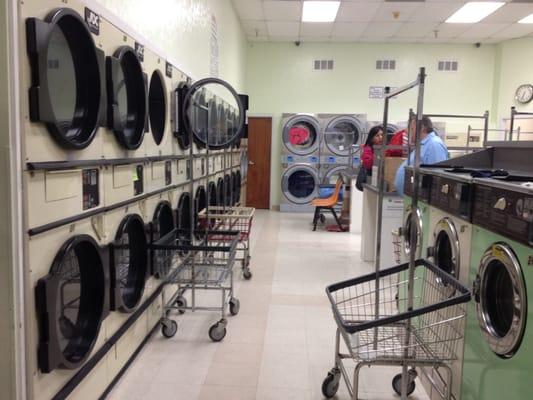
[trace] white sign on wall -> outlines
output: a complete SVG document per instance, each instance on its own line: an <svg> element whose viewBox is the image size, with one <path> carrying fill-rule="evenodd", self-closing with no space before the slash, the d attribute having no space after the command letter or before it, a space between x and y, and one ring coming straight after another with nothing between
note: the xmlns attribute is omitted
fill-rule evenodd
<svg viewBox="0 0 533 400"><path fill-rule="evenodd" d="M372 99L382 99L384 96L384 87L380 86L373 86L369 87L369 98Z"/></svg>

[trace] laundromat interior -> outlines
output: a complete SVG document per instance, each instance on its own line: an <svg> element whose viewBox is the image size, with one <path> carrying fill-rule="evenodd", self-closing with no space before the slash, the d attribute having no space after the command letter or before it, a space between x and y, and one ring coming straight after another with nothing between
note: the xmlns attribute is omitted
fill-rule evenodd
<svg viewBox="0 0 533 400"><path fill-rule="evenodd" d="M117 400L409 400L525 400L533 398L533 257L533 1L391 0L5 0L0 15L0 221L0 400L104 399Z"/></svg>

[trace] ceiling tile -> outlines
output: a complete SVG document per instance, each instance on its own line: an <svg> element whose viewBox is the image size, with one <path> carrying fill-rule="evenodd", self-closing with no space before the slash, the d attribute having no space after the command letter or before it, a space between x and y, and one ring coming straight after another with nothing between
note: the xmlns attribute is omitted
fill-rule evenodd
<svg viewBox="0 0 533 400"><path fill-rule="evenodd" d="M263 3L265 18L266 20L275 21L300 21L302 14L302 3L299 1L264 1Z"/></svg>
<svg viewBox="0 0 533 400"><path fill-rule="evenodd" d="M265 21L243 20L242 21L242 26L246 34L246 35L251 36L262 35L267 36L268 32L267 27Z"/></svg>
<svg viewBox="0 0 533 400"><path fill-rule="evenodd" d="M410 16L409 21L418 22L443 22L447 19L456 11L463 6L464 3L458 2L455 0L455 2L445 3L439 3L423 4Z"/></svg>
<svg viewBox="0 0 533 400"><path fill-rule="evenodd" d="M436 29L438 32L438 38L452 38L456 37L460 35L473 26L475 24L450 24L444 23L439 25Z"/></svg>
<svg viewBox="0 0 533 400"><path fill-rule="evenodd" d="M269 40L268 36L247 36L247 40L251 42L265 42L269 41Z"/></svg>
<svg viewBox="0 0 533 400"><path fill-rule="evenodd" d="M299 40L298 35L284 35L274 36L270 35L270 41L275 42L293 42Z"/></svg>
<svg viewBox="0 0 533 400"><path fill-rule="evenodd" d="M425 37L429 35L433 35L433 32L439 24L435 22L408 22L403 24L397 32L396 31L395 37L414 38L420 38Z"/></svg>
<svg viewBox="0 0 533 400"><path fill-rule="evenodd" d="M306 36L317 37L322 36L329 37L333 28L334 23L318 23L320 22L312 23L305 23L305 22L301 24L301 28L300 32L301 36Z"/></svg>
<svg viewBox="0 0 533 400"><path fill-rule="evenodd" d="M321 36L323 37L317 36L301 36L300 40L305 43L306 42L330 42L331 40L329 36Z"/></svg>
<svg viewBox="0 0 533 400"><path fill-rule="evenodd" d="M356 23L336 22L333 27L331 35L336 38L346 37L350 38L359 37L363 34L368 24L369 23L362 22Z"/></svg>
<svg viewBox="0 0 533 400"><path fill-rule="evenodd" d="M462 38L478 38L476 39L486 38L500 31L510 24L498 23L491 24L487 23L477 23L457 37Z"/></svg>
<svg viewBox="0 0 533 400"><path fill-rule="evenodd" d="M240 19L255 20L264 20L263 8L260 0L233 0L234 8L239 15Z"/></svg>
<svg viewBox="0 0 533 400"><path fill-rule="evenodd" d="M281 22L267 21L268 32L270 36L298 36L299 32L299 28L300 24L297 22Z"/></svg>
<svg viewBox="0 0 533 400"><path fill-rule="evenodd" d="M495 12L487 17L481 22L488 23L502 23L506 22L511 23L516 22L528 15L533 13L533 4L531 3L528 4L524 3L517 3L515 4L507 4L500 8Z"/></svg>
<svg viewBox="0 0 533 400"><path fill-rule="evenodd" d="M375 22L369 24L364 32L363 37L380 38L384 39L385 38L392 37L399 30L403 23L397 22Z"/></svg>
<svg viewBox="0 0 533 400"><path fill-rule="evenodd" d="M355 3L347 2L343 1L340 6L337 16L336 21L341 22L367 22L372 20L380 6L380 3Z"/></svg>
<svg viewBox="0 0 533 400"><path fill-rule="evenodd" d="M526 36L531 33L533 33L533 24L521 24L515 23L500 31L493 34L491 37L503 39L508 39L521 37Z"/></svg>
<svg viewBox="0 0 533 400"><path fill-rule="evenodd" d="M398 2L394 2L392 3L382 3L379 8L374 18L375 21L382 22L388 22L407 21L414 13L418 9L423 5L420 3ZM392 14L397 12L399 13L397 19Z"/></svg>

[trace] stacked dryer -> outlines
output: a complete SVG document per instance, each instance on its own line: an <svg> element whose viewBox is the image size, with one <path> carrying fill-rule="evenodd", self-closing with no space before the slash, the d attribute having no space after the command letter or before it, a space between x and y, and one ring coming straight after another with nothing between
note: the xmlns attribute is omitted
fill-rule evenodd
<svg viewBox="0 0 533 400"><path fill-rule="evenodd" d="M282 166L281 187L282 193L280 207L281 212L312 212L313 208L310 203L318 194L319 183L320 137L320 124L316 116L311 114L283 114L281 123L282 135Z"/></svg>
<svg viewBox="0 0 533 400"><path fill-rule="evenodd" d="M350 178L353 176L353 168L358 166L360 161L360 147L364 142L365 139L366 115L360 114L318 114L322 130L320 149L320 175L322 184L335 184L340 174L344 177L345 183L349 183Z"/></svg>

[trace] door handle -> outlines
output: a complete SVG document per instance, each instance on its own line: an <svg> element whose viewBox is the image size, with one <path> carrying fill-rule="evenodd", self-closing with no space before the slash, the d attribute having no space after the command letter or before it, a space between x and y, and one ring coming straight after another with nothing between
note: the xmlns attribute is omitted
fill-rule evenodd
<svg viewBox="0 0 533 400"><path fill-rule="evenodd" d="M255 165L255 162L254 162L250 160L248 163L248 165L252 166Z"/></svg>

